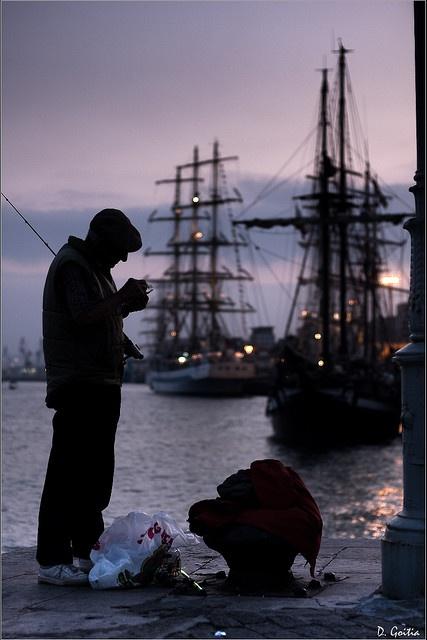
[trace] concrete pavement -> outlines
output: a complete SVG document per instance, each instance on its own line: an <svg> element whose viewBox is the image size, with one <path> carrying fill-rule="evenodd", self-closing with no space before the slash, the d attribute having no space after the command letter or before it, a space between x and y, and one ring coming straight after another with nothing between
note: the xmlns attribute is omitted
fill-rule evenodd
<svg viewBox="0 0 427 640"><path fill-rule="evenodd" d="M280 594L237 595L221 591L222 582L214 577L217 571L228 570L222 558L203 544L182 551L182 568L199 582L206 580L207 597L185 593L170 587L149 586L130 590L95 591L88 587L72 588L38 584L34 548L18 549L3 555L3 613L2 638L86 638L90 639L117 638L312 638L424 638L424 601L392 601L383 597L379 591L381 580L380 544L378 540L324 539L315 570L321 585L298 596L290 591ZM309 571L302 557L298 556L292 570L301 587L310 583ZM327 572L335 574L336 581L331 582L324 579Z"/></svg>

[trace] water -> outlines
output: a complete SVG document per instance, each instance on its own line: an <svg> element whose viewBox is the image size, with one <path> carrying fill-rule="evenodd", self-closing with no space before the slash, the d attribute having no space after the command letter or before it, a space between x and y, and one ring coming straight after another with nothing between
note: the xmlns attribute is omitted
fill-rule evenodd
<svg viewBox="0 0 427 640"><path fill-rule="evenodd" d="M107 525L116 517L134 510L151 513L160 509L168 512L181 524L185 524L189 507L197 500L216 497L216 486L226 477L240 468L247 468L254 459L275 458L294 468L302 477L318 503L324 520L324 535L330 537L381 537L386 521L401 509L402 497L401 483L402 473L401 440L382 446L360 446L333 452L297 452L274 441L271 435L271 426L264 413L265 397L213 399L190 398L155 395L144 385L129 384L123 387L122 413L116 441L116 471L113 495L105 517ZM2 494L3 528L3 548L35 545L38 508L50 446L52 413L44 405L45 388L43 383L22 382L12 391L3 383L3 490Z"/></svg>

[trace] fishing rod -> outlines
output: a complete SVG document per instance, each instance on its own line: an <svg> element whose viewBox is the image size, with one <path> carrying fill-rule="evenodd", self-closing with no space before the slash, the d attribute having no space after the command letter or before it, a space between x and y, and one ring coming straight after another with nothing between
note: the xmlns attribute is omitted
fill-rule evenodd
<svg viewBox="0 0 427 640"><path fill-rule="evenodd" d="M2 191L1 194L4 198L10 205L15 211L23 220L37 236L45 245L51 252L55 257L57 255L56 254L53 250L37 231L23 215L15 206L6 196Z"/></svg>

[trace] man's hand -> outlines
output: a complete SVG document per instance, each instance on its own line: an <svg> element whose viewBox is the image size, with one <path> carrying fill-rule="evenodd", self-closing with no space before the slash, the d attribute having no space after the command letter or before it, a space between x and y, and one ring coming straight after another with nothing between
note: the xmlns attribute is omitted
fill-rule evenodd
<svg viewBox="0 0 427 640"><path fill-rule="evenodd" d="M138 280L130 277L118 292L120 299L125 311L129 312L143 310L146 306L149 299L147 293L147 283L144 279Z"/></svg>

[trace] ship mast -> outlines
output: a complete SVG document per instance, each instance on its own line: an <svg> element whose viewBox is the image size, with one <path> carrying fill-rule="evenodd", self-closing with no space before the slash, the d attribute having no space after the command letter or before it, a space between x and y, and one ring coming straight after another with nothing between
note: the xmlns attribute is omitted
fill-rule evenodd
<svg viewBox="0 0 427 640"><path fill-rule="evenodd" d="M213 176L212 205L212 230L210 258L211 278L211 329L210 342L213 350L217 350L219 346L218 342L219 338L219 327L217 318L218 308L218 298L219 294L218 289L217 268L218 246L218 205L220 198L218 187L219 175L219 162L218 141L215 140L213 150L213 166L212 164Z"/></svg>
<svg viewBox="0 0 427 640"><path fill-rule="evenodd" d="M179 315L180 301L180 260L181 254L180 231L180 226L183 221L181 203L181 186L183 182L195 181L191 178L183 178L181 168L179 165L176 169L176 177L171 179L164 179L156 181L156 185L171 184L175 184L175 195L173 204L171 208L172 217L156 217L156 210L150 215L149 222L170 221L174 223L172 240L167 244L172 245L172 250L160 251L153 251L147 248L146 255L173 255L173 267L172 271L173 293L172 301L168 301L164 300L160 305L150 304L151 309L157 308L164 313L167 308L172 316L172 327L170 335L173 337L175 343L178 342L180 329ZM152 280L153 283L160 284L162 288L171 280L163 278L161 279Z"/></svg>
<svg viewBox="0 0 427 640"><path fill-rule="evenodd" d="M353 238L350 227L365 226L367 249L360 245L360 234L357 248L364 254L365 270L364 279L365 303L371 302L363 311L364 331L364 356L374 362L378 353L375 343L377 331L376 318L379 312L377 296L378 282L378 243L377 230L379 224L401 223L410 213L380 213L376 211L377 199L381 205L386 198L382 195L369 193L369 183L373 181L367 168L365 175L365 189L359 190L348 184L348 175L364 177L351 168L347 137L348 125L346 91L346 55L350 50L345 49L340 40L338 52L338 110L336 122L337 157L334 161L332 144L328 144L329 138L328 134L330 123L328 119L329 94L327 69L322 69L322 77L316 158L315 175L306 177L313 179L318 187L311 192L293 198L306 203L303 208L315 211L312 215L283 218L256 218L233 222L248 228L257 227L267 229L278 226L282 227L293 226L303 234L311 227L310 241L318 247L318 274L315 281L320 290L319 313L321 324L321 350L318 365L326 369L332 366L331 323L332 291L333 283L337 283L337 298L339 314L338 355L342 363L349 358L347 301L349 284L348 275L352 281L352 286L361 291L361 285L354 281L349 252L349 240ZM353 209L363 196L365 199L361 214ZM300 278L298 282L296 294L301 284L308 284L314 281ZM333 260L333 250L336 246L337 261ZM291 309L292 315L296 302L295 297Z"/></svg>
<svg viewBox="0 0 427 640"><path fill-rule="evenodd" d="M181 168L177 166L175 179L158 180L156 184L175 183L175 195L174 202L171 209L173 215L172 219L174 223L174 228L172 240L173 250L173 298L171 306L171 313L173 320L173 325L171 334L176 343L179 333L178 328L179 324L178 313L178 303L180 295L179 285L180 251L179 243L181 214L182 212L180 208L181 190L182 177L181 176Z"/></svg>
<svg viewBox="0 0 427 640"><path fill-rule="evenodd" d="M345 84L345 55L349 50L345 49L340 41L339 46L339 50L334 52L339 54L339 124L338 128L339 138L339 217L339 242L340 246L339 261L339 280L340 330L340 344L339 351L340 355L344 360L348 355L347 318L347 275L348 245L347 226L342 219L346 217L348 211L347 188L347 175L345 151L346 147L346 107Z"/></svg>
<svg viewBox="0 0 427 640"><path fill-rule="evenodd" d="M331 164L328 156L327 139L327 132L328 120L327 115L328 93L328 81L327 77L328 71L325 67L322 71L321 104L321 155L320 178L320 194L319 209L321 229L320 240L320 271L321 287L320 316L322 320L322 359L328 368L330 362L330 247L328 182Z"/></svg>
<svg viewBox="0 0 427 640"><path fill-rule="evenodd" d="M156 184L175 183L175 200L171 209L174 216L160 217L154 212L150 217L149 222L170 221L174 223L172 239L168 242L169 250L163 251L146 250L146 255L173 255L172 265L165 271L162 278L150 278L150 282L172 287L173 293L169 300L166 296L159 302L150 303L150 309L168 310L173 324L170 334L174 339L174 352L178 345L182 349L185 341L186 351L197 352L203 350L219 351L222 347L219 317L222 313L244 313L256 311L249 303L235 304L231 297L221 295L221 286L223 282L252 280L252 276L241 267L236 275L225 267L219 265L219 248L226 247L248 246L245 241L229 240L221 233L219 223L219 209L222 205L242 201L241 197L221 197L219 184L220 168L225 161L236 160L238 156L220 157L219 144L215 140L212 157L205 160L199 158L198 146L194 147L192 162L177 166L175 179L158 180ZM208 196L200 191L199 184L204 182L203 167L210 169L212 191ZM181 187L183 182L189 182L191 186L190 203L184 204L182 200ZM166 343L157 347L162 351L169 347ZM202 230L202 223L208 226L208 231ZM183 334L184 325L187 332L187 339ZM202 290L204 284L208 291Z"/></svg>
<svg viewBox="0 0 427 640"><path fill-rule="evenodd" d="M192 266L191 270L192 274L191 287L191 321L190 348L193 352L198 349L198 265L198 236L199 232L198 223L198 211L200 200L198 189L198 178L199 164L198 147L195 145L193 155L193 185L192 208L191 241L191 258Z"/></svg>
<svg viewBox="0 0 427 640"><path fill-rule="evenodd" d="M375 363L377 356L377 324L378 306L377 293L378 271L378 253L376 248L379 242L377 230L377 225L373 223L372 227L369 225L365 225L364 244L364 274L365 284L363 292L364 293L363 316L364 338L364 348L363 352L365 360ZM369 162L367 162L365 172L365 197L363 209L365 215L370 215L372 212L372 201L375 200L375 194L372 194L371 187L372 180Z"/></svg>
<svg viewBox="0 0 427 640"><path fill-rule="evenodd" d="M218 251L220 244L231 244L220 239L218 233L218 210L220 205L235 202L241 202L241 198L221 198L219 191L219 168L221 163L232 160L238 160L237 156L220 157L219 150L219 144L215 140L213 148L213 157L206 160L199 160L198 147L194 148L193 162L180 167L184 169L193 168L194 192L192 200L192 231L191 235L192 253L191 321L190 349L195 350L198 346L199 337L202 333L199 324L199 312L202 306L200 302L199 291L199 283L207 277L210 290L208 305L210 316L208 336L209 348L214 351L220 349L220 329L218 319L220 307L219 281L225 277L218 272ZM207 165L212 167L212 191L210 200L201 200L200 195L197 190L197 185L199 181L199 171L201 167ZM210 207L211 230L209 239L201 241L202 236L198 227L198 210L200 206ZM208 247L210 259L209 271L204 273L200 271L197 260L200 246ZM252 279L245 276L236 276L228 275L227 280ZM231 309L220 309L224 311L231 311ZM253 310L248 307L246 311ZM235 245L240 243L230 243Z"/></svg>
<svg viewBox="0 0 427 640"><path fill-rule="evenodd" d="M366 224L364 236L366 253L363 263L364 271L365 285L363 293L364 297L363 306L363 319L364 345L363 354L365 360L369 360L371 356L370 349L370 330L369 321L370 317L369 310L371 301L370 296L372 285L372 256L371 258L372 246L371 231L370 226ZM369 214L371 206L370 187L370 170L368 162L365 171L365 191L364 210L365 214ZM372 338L374 341L374 326L375 318L373 313L371 326Z"/></svg>
<svg viewBox="0 0 427 640"><path fill-rule="evenodd" d="M174 260L174 279L173 300L172 311L173 323L172 336L176 344L179 335L178 326L179 328L178 307L178 303L180 295L179 283L180 257L180 249L179 245L180 233L180 220L182 212L180 208L181 190L181 186L182 180L180 167L176 167L176 174L175 197L173 208L174 218L173 248Z"/></svg>

